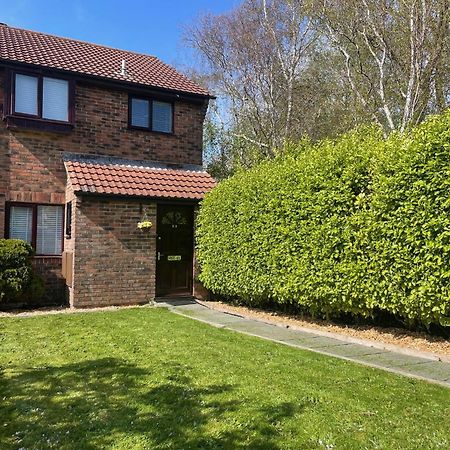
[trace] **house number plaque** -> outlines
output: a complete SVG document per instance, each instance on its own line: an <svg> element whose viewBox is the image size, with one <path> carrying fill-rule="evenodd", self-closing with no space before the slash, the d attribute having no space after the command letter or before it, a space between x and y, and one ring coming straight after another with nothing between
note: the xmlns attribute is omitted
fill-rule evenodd
<svg viewBox="0 0 450 450"><path fill-rule="evenodd" d="M181 255L168 255L167 260L170 261L181 261Z"/></svg>

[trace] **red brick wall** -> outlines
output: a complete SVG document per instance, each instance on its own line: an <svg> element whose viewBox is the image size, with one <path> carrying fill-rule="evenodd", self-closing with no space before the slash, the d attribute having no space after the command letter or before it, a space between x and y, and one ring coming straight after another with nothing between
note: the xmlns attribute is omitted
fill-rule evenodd
<svg viewBox="0 0 450 450"><path fill-rule="evenodd" d="M59 193L64 193L66 177L61 157L63 152L96 154L140 160L152 160L173 163L202 164L202 130L205 111L205 106L193 103L176 102L174 109L174 135L169 135L128 129L128 95L126 91L110 90L79 83L76 88L76 126L70 134L61 134L23 130L8 131L4 123L0 124L0 168L1 172L0 193ZM4 74L0 70L0 99L3 99Z"/></svg>
<svg viewBox="0 0 450 450"><path fill-rule="evenodd" d="M128 93L124 91L107 89L77 82L75 99L76 109L75 115L76 123L74 130L68 134L61 134L23 130L8 130L4 122L0 122L0 237L4 236L5 215L4 210L5 201L23 201L41 203L63 204L65 200L66 176L62 160L63 152L95 154L141 160L145 159L171 163L179 163L202 164L202 131L206 105L186 102L176 102L174 108L174 135L168 135L128 129ZM48 279L54 281L57 271L54 266L60 264L55 260L51 263L35 263L45 275L48 270ZM0 67L0 105L4 104L4 72ZM86 286L80 286L81 292L86 292Z"/></svg>
<svg viewBox="0 0 450 450"><path fill-rule="evenodd" d="M137 226L145 209L148 219L156 225L156 204L151 202L141 202L134 200L94 197L77 197L76 207L74 212L75 222L75 233L71 240L74 252L73 286L70 290L71 307L84 307L146 303L155 297L156 234L154 225L150 231L140 231Z"/></svg>
<svg viewBox="0 0 450 450"><path fill-rule="evenodd" d="M76 210L78 202L77 198L74 193L72 186L69 179L66 188L66 204L71 202L72 211L71 218L70 237L66 233L66 228L64 231L64 252L70 254L68 255L71 262L71 266L67 270L67 274L65 274L66 279L67 291L67 301L73 305L73 275L74 267L73 267L75 248L76 226ZM65 212L65 220L67 220L66 211ZM63 258L65 256L63 253Z"/></svg>
<svg viewBox="0 0 450 450"><path fill-rule="evenodd" d="M44 278L45 291L43 297L35 302L38 304L47 305L61 305L66 304L66 288L65 283L61 276L61 257L58 256L54 257L48 256L50 257L38 257L34 258L33 263L36 272Z"/></svg>

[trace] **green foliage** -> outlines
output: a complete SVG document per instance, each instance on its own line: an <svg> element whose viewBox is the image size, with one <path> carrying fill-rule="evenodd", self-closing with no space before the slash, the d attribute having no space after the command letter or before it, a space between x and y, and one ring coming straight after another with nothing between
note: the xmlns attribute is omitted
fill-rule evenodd
<svg viewBox="0 0 450 450"><path fill-rule="evenodd" d="M370 284L372 288L373 302L381 308L411 319L421 319L424 323L437 322L445 323L445 317L450 316L450 135L450 110L445 115L432 117L424 124L405 136L393 136L386 144L386 155L374 180L374 192L372 200L373 219L369 240L371 244L370 253L372 258Z"/></svg>
<svg viewBox="0 0 450 450"><path fill-rule="evenodd" d="M207 288L218 294L236 298L250 304L261 304L268 300L281 304L292 304L320 315L334 316L345 313L362 316L373 316L380 311L387 311L407 321L426 324L443 322L450 313L450 111L444 115L433 117L419 127L404 134L393 134L385 141L377 128L366 128L348 134L335 141L324 141L314 145L304 141L281 156L222 182L204 199L198 219L198 258L202 268L201 279Z"/></svg>
<svg viewBox="0 0 450 450"><path fill-rule="evenodd" d="M33 253L32 247L24 241L13 239L0 239L0 302L11 301L15 300L19 298L34 299L43 295L43 284L41 278L36 275L31 264L31 257Z"/></svg>

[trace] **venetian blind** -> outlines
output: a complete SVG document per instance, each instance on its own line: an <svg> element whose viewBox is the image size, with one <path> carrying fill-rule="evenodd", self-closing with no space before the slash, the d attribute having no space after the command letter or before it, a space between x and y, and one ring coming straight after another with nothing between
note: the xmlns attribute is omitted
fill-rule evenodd
<svg viewBox="0 0 450 450"><path fill-rule="evenodd" d="M32 240L32 208L16 206L12 206L10 209L10 218L9 237L12 239L20 239L30 244L31 244Z"/></svg>
<svg viewBox="0 0 450 450"><path fill-rule="evenodd" d="M37 206L37 223L36 246L36 254L53 255L59 255L62 251L62 234L63 208L60 206Z"/></svg>
<svg viewBox="0 0 450 450"><path fill-rule="evenodd" d="M19 74L15 74L15 98L14 109L16 113L28 114L33 115L38 115L38 78L36 77Z"/></svg>
<svg viewBox="0 0 450 450"><path fill-rule="evenodd" d="M147 128L149 127L149 101L142 99L132 98L131 113L131 125L133 126Z"/></svg>
<svg viewBox="0 0 450 450"><path fill-rule="evenodd" d="M68 97L69 91L68 86L68 82L69 81L44 77L43 80L43 92L42 115L43 118L52 120L67 121L69 120L68 113L69 109L68 104Z"/></svg>
<svg viewBox="0 0 450 450"><path fill-rule="evenodd" d="M152 118L152 130L155 131L171 133L172 129L172 104L165 102L153 101Z"/></svg>

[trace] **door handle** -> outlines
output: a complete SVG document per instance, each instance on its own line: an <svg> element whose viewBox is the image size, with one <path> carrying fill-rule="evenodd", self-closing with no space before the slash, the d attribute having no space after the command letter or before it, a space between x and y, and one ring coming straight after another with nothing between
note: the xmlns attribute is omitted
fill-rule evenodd
<svg viewBox="0 0 450 450"><path fill-rule="evenodd" d="M161 254L158 250L157 255L157 260L160 261L161 255Z"/></svg>

